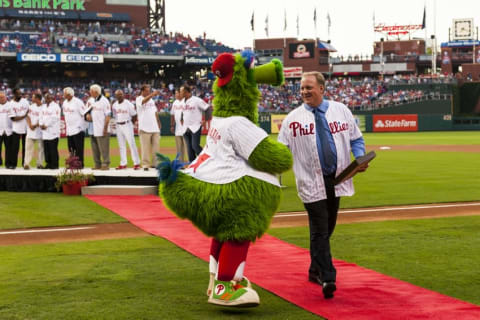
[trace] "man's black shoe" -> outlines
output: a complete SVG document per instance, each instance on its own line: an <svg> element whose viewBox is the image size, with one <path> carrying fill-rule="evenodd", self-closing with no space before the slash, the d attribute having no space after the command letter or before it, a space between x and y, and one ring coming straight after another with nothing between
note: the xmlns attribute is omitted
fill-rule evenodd
<svg viewBox="0 0 480 320"><path fill-rule="evenodd" d="M323 294L325 299L330 299L334 297L334 294L333 294L336 290L336 286L335 282L324 282L322 286L322 288Z"/></svg>

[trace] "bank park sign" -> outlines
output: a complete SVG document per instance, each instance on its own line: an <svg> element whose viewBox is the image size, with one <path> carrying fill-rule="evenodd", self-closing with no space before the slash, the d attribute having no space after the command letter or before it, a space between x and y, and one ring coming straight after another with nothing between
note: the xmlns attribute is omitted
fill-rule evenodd
<svg viewBox="0 0 480 320"><path fill-rule="evenodd" d="M0 8L26 9L32 9L55 10L76 10L85 11L84 4L85 0L0 0Z"/></svg>

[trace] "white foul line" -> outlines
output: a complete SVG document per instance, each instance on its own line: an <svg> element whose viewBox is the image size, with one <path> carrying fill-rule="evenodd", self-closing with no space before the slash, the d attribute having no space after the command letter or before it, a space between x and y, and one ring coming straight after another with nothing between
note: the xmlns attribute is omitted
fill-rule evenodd
<svg viewBox="0 0 480 320"><path fill-rule="evenodd" d="M0 235L13 234L35 233L48 232L70 231L84 230L87 229L93 229L96 227L76 227L74 228L66 228L48 229L44 229L28 230L14 231L10 231L0 232Z"/></svg>
<svg viewBox="0 0 480 320"><path fill-rule="evenodd" d="M442 205L420 206L399 207L381 208L364 209L352 210L342 210L338 213L353 213L368 212L389 211L412 210L423 209L440 208L459 207L476 206L480 206L480 203L466 203L464 204L456 204ZM300 212L296 214L285 214L275 215L274 218L292 217L301 216L307 216L307 212Z"/></svg>

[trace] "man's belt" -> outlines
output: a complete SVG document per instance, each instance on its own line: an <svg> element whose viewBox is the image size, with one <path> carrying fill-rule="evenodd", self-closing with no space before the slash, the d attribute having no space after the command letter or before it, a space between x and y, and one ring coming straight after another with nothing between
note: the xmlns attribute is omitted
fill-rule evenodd
<svg viewBox="0 0 480 320"><path fill-rule="evenodd" d="M122 122L117 122L117 125L123 125L129 122L130 121L126 121Z"/></svg>

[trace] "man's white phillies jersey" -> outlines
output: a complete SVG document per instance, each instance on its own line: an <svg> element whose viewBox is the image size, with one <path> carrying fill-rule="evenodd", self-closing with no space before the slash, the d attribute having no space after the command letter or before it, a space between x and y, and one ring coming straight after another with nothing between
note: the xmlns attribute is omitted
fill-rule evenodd
<svg viewBox="0 0 480 320"><path fill-rule="evenodd" d="M186 173L199 180L216 184L225 184L233 182L245 176L250 176L264 181L280 187L278 179L275 175L253 169L248 163L248 159L253 151L261 141L268 137L267 133L244 117L237 116L227 118L213 117L207 138L207 142L200 155L183 171Z"/></svg>
<svg viewBox="0 0 480 320"><path fill-rule="evenodd" d="M155 103L152 98L148 100L145 104L142 104L144 97L141 95L136 98L136 105L138 117L138 129L145 132L149 133L153 133L160 132L160 129L157 121L157 117L156 113L158 109L157 108Z"/></svg>
<svg viewBox="0 0 480 320"><path fill-rule="evenodd" d="M38 105L34 103L34 104L30 105L28 113L28 118L30 118L30 123L31 121L32 126L38 125L42 111L45 106L43 104L39 106ZM26 137L32 139L42 139L42 131L40 127L38 127L33 130L27 125L27 132Z"/></svg>
<svg viewBox="0 0 480 320"><path fill-rule="evenodd" d="M184 125L186 129L190 129L191 132L197 132L201 126L202 120L202 111L208 110L209 106L205 101L200 98L195 96L191 96L190 98L185 100L184 113Z"/></svg>
<svg viewBox="0 0 480 320"><path fill-rule="evenodd" d="M42 136L43 140L52 140L60 137L60 124L61 110L58 104L52 101L50 104L44 106L41 113L40 120L40 125L43 125L47 127L46 129L42 130Z"/></svg>
<svg viewBox="0 0 480 320"><path fill-rule="evenodd" d="M111 108L110 103L107 98L102 95L97 98L98 99L90 98L87 102L87 111L90 107L92 109L91 114L93 126L93 136L98 137L104 136L104 132L105 124L106 117L111 115Z"/></svg>
<svg viewBox="0 0 480 320"><path fill-rule="evenodd" d="M72 97L72 98L69 102L66 98L62 105L63 113L65 118L66 128L66 132L67 136L75 135L82 131L86 129L86 122L84 119L85 114L87 111L86 107L83 102L83 101L76 97Z"/></svg>
<svg viewBox="0 0 480 320"><path fill-rule="evenodd" d="M9 116L10 118L23 116L28 112L29 108L29 104L27 100L25 98L21 98L18 102L13 99L10 102ZM23 119L19 121L12 121L12 131L18 134L24 134L26 133L27 125L26 118Z"/></svg>
<svg viewBox="0 0 480 320"><path fill-rule="evenodd" d="M8 114L10 111L10 104L11 103L7 102L4 104L0 104L0 136L5 134L9 137L12 133L12 122Z"/></svg>
<svg viewBox="0 0 480 320"><path fill-rule="evenodd" d="M126 99L124 99L121 104L117 101L115 101L112 107L112 112L115 119L116 123L122 123L130 121L132 117L136 115L135 107L134 106L131 102Z"/></svg>
<svg viewBox="0 0 480 320"><path fill-rule="evenodd" d="M317 150L316 137L315 117L313 112L307 110L303 104L301 106L290 112L283 121L278 138L278 141L283 143L288 146L292 153L294 160L293 168L295 175L298 194L304 203L310 203L326 199L326 194L322 170ZM337 164L336 177L350 164L350 156L351 148L350 141L356 140L362 136L361 132L356 123L351 111L343 104L333 101L329 101L329 106L325 115L327 121L335 143L337 156ZM335 192L337 197L344 196L350 196L354 194L353 181L350 179L340 184L335 186Z"/></svg>
<svg viewBox="0 0 480 320"><path fill-rule="evenodd" d="M186 130L185 126L181 124L181 120L183 115L185 105L183 99L181 100L175 100L172 105L172 107L170 113L174 118L175 122L175 136L183 136Z"/></svg>

